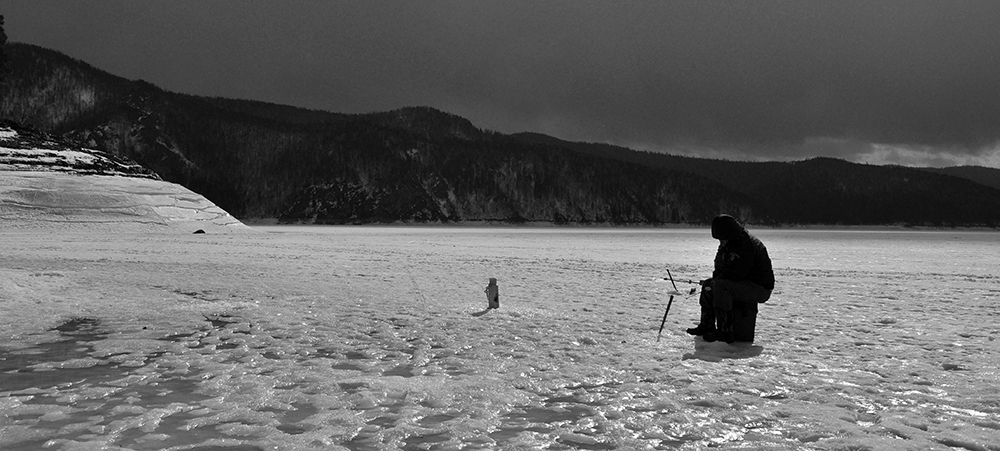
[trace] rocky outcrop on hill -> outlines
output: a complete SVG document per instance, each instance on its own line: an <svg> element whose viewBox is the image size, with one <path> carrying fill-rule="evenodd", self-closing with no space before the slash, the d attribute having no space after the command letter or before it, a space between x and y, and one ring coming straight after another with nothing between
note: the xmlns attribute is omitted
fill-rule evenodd
<svg viewBox="0 0 1000 451"><path fill-rule="evenodd" d="M7 171L50 171L72 173L80 175L105 175L143 178L159 180L159 176L152 171L132 161L96 150L83 147L60 138L23 127L8 121L0 121L0 169Z"/></svg>

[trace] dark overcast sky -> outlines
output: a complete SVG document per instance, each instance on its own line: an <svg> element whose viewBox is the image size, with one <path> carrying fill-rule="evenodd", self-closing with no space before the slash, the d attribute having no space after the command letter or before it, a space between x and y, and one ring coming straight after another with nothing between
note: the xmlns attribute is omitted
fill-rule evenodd
<svg viewBox="0 0 1000 451"><path fill-rule="evenodd" d="M467 118L480 127L503 132L536 131L570 140L613 143L640 149L745 159L796 159L822 155L858 161L928 165L978 164L1000 166L1000 1L863 0L859 1L420 1L94 1L0 0L9 40L52 48L125 78L147 80L167 90L204 95L252 99L345 113L381 111L407 106L432 106Z"/></svg>

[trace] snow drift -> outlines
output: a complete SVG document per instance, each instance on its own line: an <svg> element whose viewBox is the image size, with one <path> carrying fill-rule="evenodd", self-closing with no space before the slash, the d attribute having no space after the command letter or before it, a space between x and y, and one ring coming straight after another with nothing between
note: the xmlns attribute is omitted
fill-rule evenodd
<svg viewBox="0 0 1000 451"><path fill-rule="evenodd" d="M106 230L158 230L179 232L249 230L245 225L204 197L179 185L161 180L156 174L136 164L95 150L82 148L56 140L49 136L3 123L0 127L0 218L8 228L30 228L51 226L96 228Z"/></svg>

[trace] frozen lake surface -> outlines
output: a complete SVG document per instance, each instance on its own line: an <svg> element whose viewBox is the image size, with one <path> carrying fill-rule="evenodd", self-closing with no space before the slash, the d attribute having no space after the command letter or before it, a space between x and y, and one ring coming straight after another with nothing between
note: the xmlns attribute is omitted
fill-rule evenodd
<svg viewBox="0 0 1000 451"><path fill-rule="evenodd" d="M761 307L755 344L706 344L683 333L699 315L696 295L675 298L661 341L655 340L667 300L666 269L680 280L708 277L717 244L707 230L395 227L255 227L256 233L210 234L87 233L78 229L0 232L5 248L0 258L0 450L337 450L532 449L1000 450L1000 236L996 232L755 230L770 250L778 282L773 298ZM483 290L490 276L499 279L501 309L487 311Z"/></svg>

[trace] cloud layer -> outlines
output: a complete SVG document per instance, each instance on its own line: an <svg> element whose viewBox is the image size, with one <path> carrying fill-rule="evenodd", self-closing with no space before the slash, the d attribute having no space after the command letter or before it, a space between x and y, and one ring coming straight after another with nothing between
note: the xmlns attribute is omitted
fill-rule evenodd
<svg viewBox="0 0 1000 451"><path fill-rule="evenodd" d="M413 105L434 106L466 117L482 127L504 132L537 131L572 140L608 142L637 148L732 158L791 159L822 155L880 163L929 164L984 164L1000 167L1000 72L995 69L1000 48L1000 1L943 2L915 0L719 2L715 1L628 2L530 1L478 2L204 2L183 0L170 2L83 1L70 3L18 2L4 8L9 39L54 48L116 74L146 80L174 91L253 99L340 112L378 111Z"/></svg>

